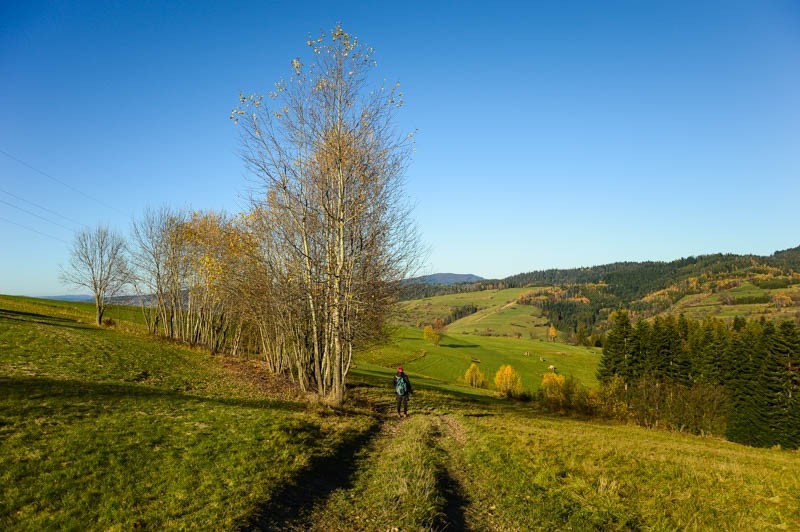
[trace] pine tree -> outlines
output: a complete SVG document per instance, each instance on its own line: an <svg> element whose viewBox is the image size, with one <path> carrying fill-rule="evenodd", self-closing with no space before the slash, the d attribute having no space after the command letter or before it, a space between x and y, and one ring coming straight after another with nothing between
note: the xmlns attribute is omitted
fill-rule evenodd
<svg viewBox="0 0 800 532"><path fill-rule="evenodd" d="M731 411L728 421L726 436L730 441L751 445L758 445L758 435L761 425L758 413L759 405L757 378L760 368L760 362L756 358L761 355L757 352L763 348L760 340L763 336L762 328L754 322L749 324L732 337L729 353L726 359L730 365L723 367L723 380L731 398Z"/></svg>
<svg viewBox="0 0 800 532"><path fill-rule="evenodd" d="M625 378L629 381L635 381L642 378L646 373L648 363L647 358L648 348L650 340L651 331L649 323L640 317L632 331L629 346L629 356L625 374Z"/></svg>
<svg viewBox="0 0 800 532"><path fill-rule="evenodd" d="M624 368L629 354L628 347L632 329L627 312L623 311L618 311L614 317L613 324L606 337L603 349L603 352L598 371L598 379L602 382L608 382L613 376L624 372Z"/></svg>

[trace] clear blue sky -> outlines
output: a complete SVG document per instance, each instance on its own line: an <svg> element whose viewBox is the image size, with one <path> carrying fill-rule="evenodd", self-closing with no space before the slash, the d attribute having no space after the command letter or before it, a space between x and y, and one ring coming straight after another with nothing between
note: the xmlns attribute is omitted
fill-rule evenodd
<svg viewBox="0 0 800 532"><path fill-rule="evenodd" d="M425 272L475 273L490 278L546 268L586 266L624 260L664 260L715 252L768 254L800 243L800 4L792 1L626 2L437 3L187 2L163 7L160 2L4 2L0 4L0 248L0 294L50 295L74 292L58 282L58 264L66 262L74 228L102 223L124 232L148 204L239 211L247 184L238 153L238 132L228 118L240 92L265 92L290 70L290 59L305 52L306 35L332 28L337 21L376 49L380 76L401 82L408 101L399 118L401 129L418 130L417 151L408 170L408 192L416 204L415 219L430 250Z"/></svg>

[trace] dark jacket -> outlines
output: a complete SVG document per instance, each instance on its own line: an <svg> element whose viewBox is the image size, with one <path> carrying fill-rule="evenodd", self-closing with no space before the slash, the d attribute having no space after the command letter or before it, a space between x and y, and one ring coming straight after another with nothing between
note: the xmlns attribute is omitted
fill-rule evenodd
<svg viewBox="0 0 800 532"><path fill-rule="evenodd" d="M411 384L406 374L403 372L401 373L397 373L394 377L393 382L393 386L397 389L396 387L397 383L397 379L401 378L405 381L406 387L406 395L412 393L412 389Z"/></svg>

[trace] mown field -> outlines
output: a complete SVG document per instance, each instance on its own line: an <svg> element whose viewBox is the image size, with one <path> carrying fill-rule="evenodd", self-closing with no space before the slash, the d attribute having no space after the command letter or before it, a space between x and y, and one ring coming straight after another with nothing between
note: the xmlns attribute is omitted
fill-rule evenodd
<svg viewBox="0 0 800 532"><path fill-rule="evenodd" d="M288 392L285 386L259 372L257 364L209 355L142 336L132 314L129 328L94 328L91 308L0 297L0 528L5 529L175 529L400 530L565 530L696 529L747 530L800 529L800 452L750 448L718 440L543 413L534 404L499 400L488 391L473 391L449 379L467 355L499 360L504 353L538 364L540 358L511 352L508 345L542 349L543 358L555 357L565 346L532 340L485 337L498 344L470 344L474 335L445 336L436 351L441 363L401 357L424 343L418 331L401 329L394 345L361 356L351 376L348 407L338 411L318 406ZM392 416L391 375L398 360L406 365L415 387L408 419ZM565 351L561 365L573 360L578 374L579 354ZM531 366L530 379L542 368Z"/></svg>

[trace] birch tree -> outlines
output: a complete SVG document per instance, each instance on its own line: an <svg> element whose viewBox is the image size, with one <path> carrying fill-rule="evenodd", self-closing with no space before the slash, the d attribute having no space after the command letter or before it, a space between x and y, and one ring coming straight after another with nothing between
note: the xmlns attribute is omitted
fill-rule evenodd
<svg viewBox="0 0 800 532"><path fill-rule="evenodd" d="M371 85L370 73L376 65L372 50L338 26L330 34L307 40L310 60L307 66L300 58L293 59L290 79L279 82L266 99L260 95L242 96L231 118L242 125L242 155L258 186L253 196L252 215L263 219L263 258L282 295L274 308L292 320L284 332L289 334L294 370L301 387L315 391L333 404L341 404L354 350L381 331L398 283L410 271L419 252L403 189L404 173L411 146L411 136L398 134L393 120L403 101L398 84L390 88Z"/></svg>

